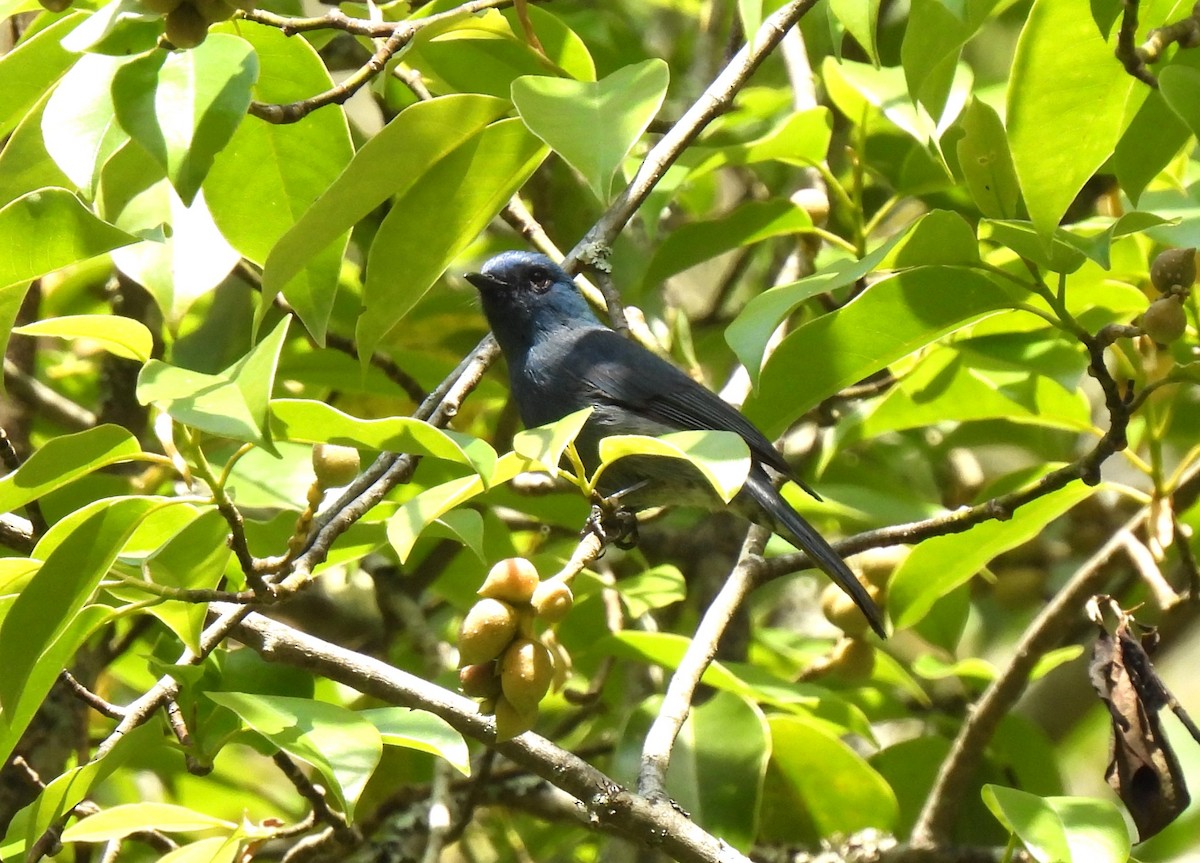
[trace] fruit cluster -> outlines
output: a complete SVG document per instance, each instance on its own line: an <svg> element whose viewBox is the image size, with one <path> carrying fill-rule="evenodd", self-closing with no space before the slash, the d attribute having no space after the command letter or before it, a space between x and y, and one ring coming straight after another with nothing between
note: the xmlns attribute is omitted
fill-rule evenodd
<svg viewBox="0 0 1200 863"><path fill-rule="evenodd" d="M165 34L167 41L176 48L184 50L196 47L205 40L209 25L231 18L238 9L251 12L256 6L256 0L141 0L142 5L151 12L165 16Z"/></svg>
<svg viewBox="0 0 1200 863"><path fill-rule="evenodd" d="M482 598L468 611L461 625L458 642L460 658L460 687L469 696L482 699L481 712L495 714L497 740L507 740L532 728L536 721L540 703L555 682L566 678L566 653L555 653L534 632L536 619L555 624L566 615L573 603L573 595L565 580L556 577L541 581L533 564L524 558L509 558L493 566L478 593Z"/></svg>
<svg viewBox="0 0 1200 863"><path fill-rule="evenodd" d="M865 680L871 676L875 661L875 647L865 638L871 627L865 616L850 597L838 585L828 584L822 594L821 603L822 612L828 621L843 632L844 636L834 647L829 656L819 669L821 673L835 673L848 680ZM887 582L899 562L898 554L903 554L903 550L886 548L856 556L852 563L872 600L882 607L884 603Z"/></svg>
<svg viewBox="0 0 1200 863"><path fill-rule="evenodd" d="M1183 305L1196 278L1196 248L1182 249L1168 249L1158 254L1152 263L1150 270L1151 281L1162 296L1154 300L1143 315L1141 326L1146 335L1159 344L1169 344L1181 338L1186 331L1187 321Z"/></svg>

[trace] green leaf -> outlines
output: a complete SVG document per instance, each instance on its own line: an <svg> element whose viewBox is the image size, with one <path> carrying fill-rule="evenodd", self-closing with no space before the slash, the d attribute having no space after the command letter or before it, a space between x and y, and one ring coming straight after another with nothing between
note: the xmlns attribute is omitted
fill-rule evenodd
<svg viewBox="0 0 1200 863"><path fill-rule="evenodd" d="M483 493L487 488L479 476L469 476L435 486L420 493L400 505L388 521L387 538L402 562L406 561L414 545L426 527L455 507ZM517 453L507 453L498 460L491 477L491 484L505 483L521 472L533 469L535 465Z"/></svg>
<svg viewBox="0 0 1200 863"><path fill-rule="evenodd" d="M961 48L971 34L971 30L965 22L938 0L912 0L901 49L901 61L911 99L924 106L931 116L940 116L945 107L955 75Z"/></svg>
<svg viewBox="0 0 1200 863"><path fill-rule="evenodd" d="M42 565L22 591L0 625L0 666L6 670L0 678L0 704L7 713L17 704L30 675L43 653L64 631L92 594L141 520L162 503L141 496L97 501L56 524L55 530L45 535L35 548L31 557L44 560ZM54 614L47 614L46 609L54 609Z"/></svg>
<svg viewBox="0 0 1200 863"><path fill-rule="evenodd" d="M136 439L126 429L110 424L104 424L75 434L63 435L49 439L32 454L17 470L0 478L0 512L11 512L40 497L102 467L141 456L141 448Z"/></svg>
<svg viewBox="0 0 1200 863"><path fill-rule="evenodd" d="M1008 88L1007 124L1013 160L1031 220L1041 237L1048 238L1085 182L1111 156L1123 130L1135 114L1148 90L1113 60L1112 51L1094 25L1087 0L1036 0L1021 32Z"/></svg>
<svg viewBox="0 0 1200 863"><path fill-rule="evenodd" d="M354 712L337 705L308 699L229 692L208 692L209 698L234 712L249 726L287 753L313 766L323 775L348 818L352 819L354 806L382 756L381 734L373 724Z"/></svg>
<svg viewBox="0 0 1200 863"><path fill-rule="evenodd" d="M1012 219L1016 214L1020 191L1004 126L995 110L979 98L973 98L960 120L965 134L957 143L957 157L968 189L976 205L984 216L994 219Z"/></svg>
<svg viewBox="0 0 1200 863"><path fill-rule="evenodd" d="M429 537L439 536L453 540L467 547L483 562L487 562L484 545L484 525L482 516L477 511L465 508L446 512L426 528L423 535Z"/></svg>
<svg viewBox="0 0 1200 863"><path fill-rule="evenodd" d="M788 424L831 395L949 333L1012 304L1008 295L996 282L974 270L956 267L919 267L877 282L847 305L807 323L783 340L762 369L758 388L744 406L744 413L770 436L781 432Z"/></svg>
<svg viewBox="0 0 1200 863"><path fill-rule="evenodd" d="M131 730L116 742L105 757L65 771L46 785L33 802L18 812L11 820L0 854L6 860L24 859L24 853L44 834L47 829L86 797L93 786L101 782L133 756L144 756L153 747L159 745L160 731L153 723L146 723ZM41 703L40 696L34 706L35 710Z"/></svg>
<svg viewBox="0 0 1200 863"><path fill-rule="evenodd" d="M600 464L592 481L596 482L603 470L620 459L631 456L654 456L685 460L695 466L725 503L729 503L742 488L751 466L751 457L745 440L737 432L706 430L688 430L655 437L639 435L614 435L601 439L599 447Z"/></svg>
<svg viewBox="0 0 1200 863"><path fill-rule="evenodd" d="M45 108L51 94L47 91L42 98L19 123L0 153L0 207L27 193L49 187L67 188L72 183L49 155L43 138L42 123Z"/></svg>
<svg viewBox="0 0 1200 863"><path fill-rule="evenodd" d="M1054 230L1047 243L1032 223L1023 221L1002 221L985 219L980 221L979 232L981 240L990 240L1009 249L1043 267L1052 271L1069 274L1079 269L1085 261L1086 256L1069 241L1061 229Z"/></svg>
<svg viewBox="0 0 1200 863"><path fill-rule="evenodd" d="M45 92L78 58L75 54L63 48L61 41L64 35L76 27L86 16L77 10L64 16L8 52L0 60L0 138L13 131L35 104L41 100Z"/></svg>
<svg viewBox="0 0 1200 863"><path fill-rule="evenodd" d="M338 106L328 106L295 124L276 124L252 120L240 123L226 147L217 154L204 184L204 195L216 224L238 253L262 267L276 242L298 222L304 212L336 179L355 155L345 114ZM257 101L279 104L291 103L329 89L334 83L310 41L288 37L281 30L243 19L220 27L234 28L254 49L264 69L253 89ZM323 342L337 287L337 282L348 233L342 233L341 242L334 241L311 257L280 289L299 318L319 342Z"/></svg>
<svg viewBox="0 0 1200 863"><path fill-rule="evenodd" d="M771 740L766 720L761 710L746 698L727 692L722 692L690 712L676 740L666 778L668 794L684 808L699 825L741 851L748 851L755 837L764 776L771 751Z"/></svg>
<svg viewBox="0 0 1200 863"><path fill-rule="evenodd" d="M186 807L174 804L146 801L137 803L116 805L84 818L64 830L61 839L65 842L104 842L125 837L132 833L152 829L171 833L220 829L228 833L237 828L238 824L200 813Z"/></svg>
<svg viewBox="0 0 1200 863"><path fill-rule="evenodd" d="M378 728L384 744L400 746L429 753L443 758L465 776L471 776L469 752L465 741L461 734L440 717L427 711L396 707L388 707L359 711L358 715Z"/></svg>
<svg viewBox="0 0 1200 863"><path fill-rule="evenodd" d="M884 779L861 757L822 724L801 716L773 716L768 718L772 741L771 769L780 777L821 836L849 835L867 828L891 831L898 817L898 806L895 795Z"/></svg>
<svg viewBox="0 0 1200 863"><path fill-rule="evenodd" d="M899 233L858 261L839 260L819 272L793 283L772 288L752 298L726 331L726 340L750 374L752 380L757 382L761 369L763 355L775 329L801 304L822 293L830 292L854 283L875 269L888 253L907 233Z"/></svg>
<svg viewBox="0 0 1200 863"><path fill-rule="evenodd" d="M1074 482L1060 490L1020 507L1009 520L983 522L962 533L935 537L922 542L900 566L889 582L888 609L897 630L911 627L923 618L935 601L974 576L994 557L1027 542L1042 531L1045 526L1094 493L1095 489L1080 482Z"/></svg>
<svg viewBox="0 0 1200 863"><path fill-rule="evenodd" d="M633 576L620 579L614 586L630 617L636 619L653 610L669 606L686 598L686 583L682 573L677 567L670 565L659 565Z"/></svg>
<svg viewBox="0 0 1200 863"><path fill-rule="evenodd" d="M822 106L790 114L772 130L758 139L745 143L713 148L698 145L689 148L680 158L680 164L694 163L687 173L688 181L694 181L724 166L745 166L768 161L776 161L786 164L805 166L821 162L826 158L832 135L832 113L827 107Z"/></svg>
<svg viewBox="0 0 1200 863"><path fill-rule="evenodd" d="M1030 680L1038 680L1060 666L1073 661L1084 653L1084 645L1068 645L1048 652L1042 655L1030 673Z"/></svg>
<svg viewBox="0 0 1200 863"><path fill-rule="evenodd" d="M206 838L180 847L166 853L158 859L158 863L233 863L240 858L241 840L237 837L225 837L220 836Z"/></svg>
<svg viewBox="0 0 1200 863"><path fill-rule="evenodd" d="M0 286L8 286L30 281L58 269L137 241L135 237L97 218L71 193L65 189L49 188L26 194L0 209Z"/></svg>
<svg viewBox="0 0 1200 863"><path fill-rule="evenodd" d="M1139 201L1143 192L1149 184L1170 162L1192 138L1189 128L1168 104L1160 89L1147 94L1146 99L1117 144L1112 161L1112 167L1122 189L1136 205Z"/></svg>
<svg viewBox="0 0 1200 863"><path fill-rule="evenodd" d="M647 269L643 284L651 287L659 285L666 279L695 265L737 248L754 244L773 237L801 233L812 228L811 218L804 209L786 198L773 198L766 201L750 201L717 218L685 224L671 232L658 247Z"/></svg>
<svg viewBox="0 0 1200 863"><path fill-rule="evenodd" d="M604 203L610 199L614 177L623 160L641 136L661 106L667 90L669 71L667 64L658 58L627 66L596 82L574 81L549 77L525 76L514 80L511 90L512 100L527 127L581 174L598 199Z"/></svg>
<svg viewBox="0 0 1200 863"><path fill-rule="evenodd" d="M323 402L294 399L277 399L270 402L270 419L272 434L280 439L313 443L323 442L382 451L419 454L463 464L480 474L485 481L489 481L497 459L495 451L484 441L462 433L438 428L420 420L406 417L366 420L351 416Z"/></svg>
<svg viewBox="0 0 1200 863"><path fill-rule="evenodd" d="M676 669L683 658L691 642L689 638L672 633L625 630L600 638L593 646L599 655L655 664L671 670ZM748 695L749 687L718 660L709 664L701 679L702 683L729 692Z"/></svg>
<svg viewBox="0 0 1200 863"><path fill-rule="evenodd" d="M1195 97L1200 90L1200 69L1176 64L1163 69L1158 77L1160 91L1166 102L1191 131L1192 135L1200 136L1200 105Z"/></svg>
<svg viewBox="0 0 1200 863"><path fill-rule="evenodd" d="M145 325L134 319L117 315L75 315L64 317L44 319L33 323L13 328L12 332L30 336L45 336L68 339L88 339L101 343L108 351L117 356L142 362L149 360L153 345L153 336Z"/></svg>
<svg viewBox="0 0 1200 863"><path fill-rule="evenodd" d="M245 115L251 100L251 88L258 76L258 62L250 45L240 38L216 32L192 50L173 52L154 51L120 67L112 81L112 96L117 118L124 130L161 165L184 203L190 205L208 172L218 151L225 147Z"/></svg>
<svg viewBox="0 0 1200 863"><path fill-rule="evenodd" d="M129 138L116 121L111 89L115 73L129 60L94 54L84 54L59 81L43 112L42 128L46 149L62 171L83 192L89 194L94 191L103 162Z"/></svg>
<svg viewBox="0 0 1200 863"><path fill-rule="evenodd" d="M364 310L355 327L360 354L364 362L387 333L413 308L450 264L473 242L546 157L546 149L515 118L491 124L429 168L397 197L379 227L368 256L363 297ZM413 231L412 213L439 227L436 231Z"/></svg>
<svg viewBox="0 0 1200 863"><path fill-rule="evenodd" d="M340 175L277 242L267 258L263 275L263 307L315 258L352 228L356 223L393 195L403 195L440 161L508 110L506 102L491 97L459 94L416 103L401 112L358 151Z"/></svg>
<svg viewBox="0 0 1200 863"><path fill-rule="evenodd" d="M1012 788L989 784L981 790L984 802L1004 827L1019 838L1031 856L1040 863L1125 863L1129 858L1131 842L1122 814L1114 804L1106 800L1077 797L1042 797Z"/></svg>
<svg viewBox="0 0 1200 863"><path fill-rule="evenodd" d="M63 39L63 47L70 51L97 55L104 54L120 57L131 57L154 49L162 32L162 15L148 9L137 0L113 0L103 5L84 22Z"/></svg>
<svg viewBox="0 0 1200 863"><path fill-rule="evenodd" d="M179 368L154 359L144 366L138 378L137 397L142 404L157 403L179 422L213 434L254 443L273 450L269 425L268 405L279 357L287 332L290 317L284 317L274 330L241 359L216 376Z"/></svg>
<svg viewBox="0 0 1200 863"><path fill-rule="evenodd" d="M224 575L232 551L228 543L229 527L223 516L214 508L196 516L144 561L142 570L151 582L163 586L190 589L215 589ZM202 603L166 601L151 607L150 612L172 629L189 648L196 652L200 651L199 637L207 612L207 605Z"/></svg>
<svg viewBox="0 0 1200 863"><path fill-rule="evenodd" d="M559 464L568 445L574 441L593 411L592 406L570 414L557 421L531 429L526 429L519 432L513 437L513 451L553 475L557 473Z"/></svg>
<svg viewBox="0 0 1200 863"><path fill-rule="evenodd" d="M890 248L878 266L882 269L903 269L912 267L938 265L944 266L977 264L980 260L977 240L971 227L961 215L945 210L935 209L923 215Z"/></svg>
<svg viewBox="0 0 1200 863"><path fill-rule="evenodd" d="M865 51L873 64L879 65L879 59L876 38L878 19L881 0L830 0L829 7L831 13L854 38Z"/></svg>
<svg viewBox="0 0 1200 863"><path fill-rule="evenodd" d="M102 172L101 192L116 189L133 194L129 200L112 201L103 195L105 206L118 211L113 221L123 230L145 237L145 241L114 251L113 260L121 272L145 287L151 293L163 314L173 324L177 324L193 303L222 283L239 260L239 255L222 236L210 215L203 193L198 194L190 206L186 206L165 177L149 180L143 176L150 165L158 173L158 167L134 142L129 142L106 163ZM161 236L164 224L170 226L169 236Z"/></svg>

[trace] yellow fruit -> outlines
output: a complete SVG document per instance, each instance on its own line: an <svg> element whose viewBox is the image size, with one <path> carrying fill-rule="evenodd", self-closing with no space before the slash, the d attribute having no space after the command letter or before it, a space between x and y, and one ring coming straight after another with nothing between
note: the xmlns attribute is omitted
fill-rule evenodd
<svg viewBox="0 0 1200 863"><path fill-rule="evenodd" d="M824 588L821 598L821 606L823 614L830 623L851 637L861 637L869 630L870 625L863 613L854 602L841 588L834 584L829 584Z"/></svg>
<svg viewBox="0 0 1200 863"><path fill-rule="evenodd" d="M499 562L492 567L478 593L481 596L502 600L516 604L524 604L529 603L539 583L539 576L537 570L529 560L522 558L509 558Z"/></svg>
<svg viewBox="0 0 1200 863"><path fill-rule="evenodd" d="M165 17L165 34L168 41L178 49L185 50L196 47L204 41L207 35L208 23L191 3L183 2Z"/></svg>
<svg viewBox="0 0 1200 863"><path fill-rule="evenodd" d="M1169 249L1159 253L1151 264L1150 275L1154 286L1161 292L1165 293L1177 286L1188 288L1196 281L1196 248L1187 249Z"/></svg>
<svg viewBox="0 0 1200 863"><path fill-rule="evenodd" d="M167 15L172 12L181 4L182 0L141 0L141 5L149 11L161 15Z"/></svg>
<svg viewBox="0 0 1200 863"><path fill-rule="evenodd" d="M553 679L553 664L550 652L541 642L526 638L518 638L504 653L500 660L500 674L504 697L520 714L534 710L547 693Z"/></svg>
<svg viewBox="0 0 1200 863"><path fill-rule="evenodd" d="M315 444L312 451L312 463L318 485L323 489L344 486L353 481L358 474L361 464L358 450L352 447L323 443Z"/></svg>
<svg viewBox="0 0 1200 863"><path fill-rule="evenodd" d="M556 623L563 619L569 612L573 605L573 593L568 585L558 579L551 579L538 585L531 598L531 603L537 615L541 617L550 623Z"/></svg>
<svg viewBox="0 0 1200 863"><path fill-rule="evenodd" d="M467 696L479 698L494 698L500 695L502 691L498 670L494 661L464 666L459 672L460 688Z"/></svg>
<svg viewBox="0 0 1200 863"><path fill-rule="evenodd" d="M858 681L868 679L873 671L875 660L875 647L869 643L857 638L845 638L836 644L831 654L828 670L847 680Z"/></svg>
<svg viewBox="0 0 1200 863"><path fill-rule="evenodd" d="M1142 330L1157 343L1168 344L1177 340L1186 332L1187 321L1181 297L1174 295L1160 298L1154 301L1142 316Z"/></svg>
<svg viewBox="0 0 1200 863"><path fill-rule="evenodd" d="M518 615L511 605L494 599L486 598L476 603L467 613L460 628L458 644L460 657L460 666L473 665L485 663L497 658L513 640L517 633Z"/></svg>
<svg viewBox="0 0 1200 863"><path fill-rule="evenodd" d="M494 711L496 726L496 738L498 742L509 740L531 729L535 725L538 715L538 709L536 705L529 710L520 710L502 696L496 702Z"/></svg>

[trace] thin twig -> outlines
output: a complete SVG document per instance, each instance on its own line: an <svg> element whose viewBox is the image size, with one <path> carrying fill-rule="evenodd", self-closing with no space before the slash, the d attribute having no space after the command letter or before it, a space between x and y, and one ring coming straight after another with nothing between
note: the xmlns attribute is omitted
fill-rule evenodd
<svg viewBox="0 0 1200 863"><path fill-rule="evenodd" d="M736 565L705 612L680 663L672 676L662 703L644 741L638 779L638 792L652 800L665 796L665 778L672 748L680 730L690 711L694 694L702 676L716 656L720 640L737 611L755 585L762 552L771 531L753 524L747 534Z"/></svg>
<svg viewBox="0 0 1200 863"><path fill-rule="evenodd" d="M12 360L4 359L4 383L9 392L15 397L37 409L48 419L71 430L78 431L94 427L98 422L97 416L92 412L72 401L35 378L26 374Z"/></svg>
<svg viewBox="0 0 1200 863"><path fill-rule="evenodd" d="M302 797L309 802L317 819L329 825L339 841L348 848L355 846L363 841L357 830L350 826L345 816L330 807L324 790L314 785L296 763L284 751L278 751L272 755L272 760Z"/></svg>
<svg viewBox="0 0 1200 863"><path fill-rule="evenodd" d="M124 709L105 700L82 684L68 670L62 670L59 675L60 682L66 685L73 695L103 715L113 719L121 719L126 714Z"/></svg>

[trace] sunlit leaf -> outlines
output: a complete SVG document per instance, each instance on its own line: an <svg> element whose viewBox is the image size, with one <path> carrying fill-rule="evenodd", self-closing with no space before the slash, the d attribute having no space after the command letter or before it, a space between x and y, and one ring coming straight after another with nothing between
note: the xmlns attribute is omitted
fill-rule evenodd
<svg viewBox="0 0 1200 863"><path fill-rule="evenodd" d="M637 435L612 435L601 440L599 450L601 464L597 471L596 476L610 464L624 458L634 456L654 456L685 460L697 468L726 504L741 490L751 466L751 459L748 446L739 433L725 431L695 430L671 433L657 437Z"/></svg>
<svg viewBox="0 0 1200 863"><path fill-rule="evenodd" d="M465 776L471 775L468 747L461 734L440 717L426 711L397 707L388 707L359 711L358 715L375 726L379 730L384 744L400 746L430 753L443 758Z"/></svg>
<svg viewBox="0 0 1200 863"><path fill-rule="evenodd" d="M13 332L25 335L75 339L80 338L99 342L114 355L143 362L148 360L153 347L153 336L144 324L129 317L110 315L75 315L66 317L44 319L33 323L13 328Z"/></svg>

